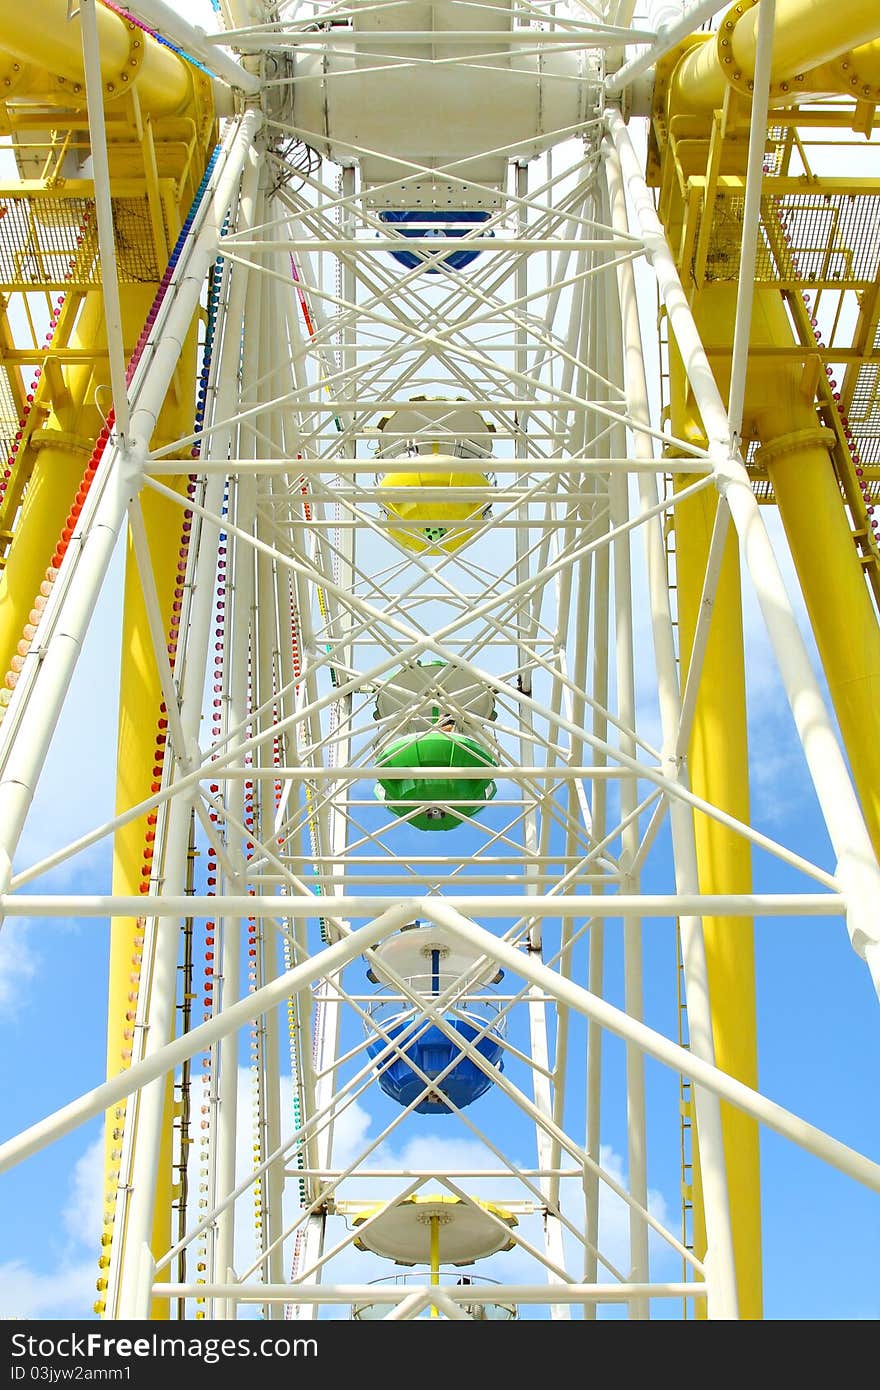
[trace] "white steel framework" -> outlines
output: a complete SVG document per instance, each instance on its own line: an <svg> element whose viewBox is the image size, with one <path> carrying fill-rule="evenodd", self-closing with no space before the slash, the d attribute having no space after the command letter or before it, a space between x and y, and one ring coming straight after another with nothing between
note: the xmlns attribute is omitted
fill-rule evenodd
<svg viewBox="0 0 880 1390"><path fill-rule="evenodd" d="M738 1317L738 1295L721 1123L722 1101L876 1192L880 1164L716 1067L701 918L832 917L880 983L880 869L777 560L618 102L627 67L605 85L606 53L641 40L653 60L678 34L629 28L624 6L401 5L282 3L264 21L228 0L225 35L201 35L155 0L136 11L239 88L212 176L124 406L117 352L110 353L120 434L113 435L0 728L2 912L23 917L142 918L144 947L130 1066L0 1145L4 1169L126 1101L102 1311L107 1318L148 1317L156 1299L186 1317L594 1317L621 1305L630 1316ZM28 862L18 845L117 538L129 528L167 713L166 756L153 794ZM725 535L737 533L835 856L832 869L691 791L686 757ZM678 507L707 489L720 497L691 665L681 681L667 536ZM707 1244L704 1259L652 1199L655 1125L663 1154L679 1139L679 1078L692 1084ZM636 288L650 271L708 432L708 448L672 436L643 364L655 301ZM148 814L156 826L151 879L140 898L115 893L99 873L88 892L44 892L43 876L95 858L121 825ZM193 436L151 448L156 412L173 382L180 341L201 300L214 332L203 422ZM168 1078L190 1067L186 1219L166 1246L152 1237ZM175 502L190 534L174 663L170 661L141 504L151 493ZM482 753L456 769L452 802L448 766L418 766L422 797L407 800L385 762L400 740L430 734L444 714ZM695 813L732 829L755 853L753 892L701 893L694 839ZM432 984L395 968L392 947L414 925L433 946ZM658 934L681 945L687 1040L675 1033L675 969L657 986ZM465 1060L484 1089L474 1103L419 1110ZM177 1027L184 923L200 968L188 1030ZM467 1285L443 1248L459 1229L487 1249ZM419 1223L430 1245L405 1276L386 1251ZM426 1071L413 1044L425 1035L453 1046L446 1066ZM420 1085L398 1101L379 1085L400 1064ZM538 115L518 104L537 71L544 89ZM194 445L190 491L170 485ZM445 128L432 105L438 73L445 84ZM221 44L249 57L240 83ZM363 109L381 72L385 107ZM445 211L472 214L448 237ZM608 1208L626 1213L622 1246ZM413 213L406 236L387 211ZM421 11L443 12L435 36ZM673 452L679 488L664 485Z"/></svg>

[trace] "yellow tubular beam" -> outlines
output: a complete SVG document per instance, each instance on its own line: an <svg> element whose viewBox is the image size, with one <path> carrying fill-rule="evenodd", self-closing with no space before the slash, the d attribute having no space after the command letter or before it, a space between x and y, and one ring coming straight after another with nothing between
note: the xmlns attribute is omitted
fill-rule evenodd
<svg viewBox="0 0 880 1390"><path fill-rule="evenodd" d="M863 83L875 86L880 79L880 44L877 40L877 15L874 0L838 0L776 0L771 84L802 78L797 84L798 91L830 90L850 94L852 72L856 72ZM721 107L728 79L743 87L754 75L759 5L749 9L737 4L723 19L718 31L690 47L676 67L670 90L670 108L678 112L707 112ZM836 72L829 65L845 55L851 59L849 68Z"/></svg>
<svg viewBox="0 0 880 1390"><path fill-rule="evenodd" d="M107 384L106 341L102 294L95 292L88 294L71 338L72 347L92 349L98 359L63 369L67 399L55 409L33 439L36 459L0 583L0 673L7 672L37 595L103 421L95 403L95 390ZM124 286L121 293L125 339L129 352L133 347L154 294L154 287ZM103 399L109 407L109 393Z"/></svg>
<svg viewBox="0 0 880 1390"><path fill-rule="evenodd" d="M126 558L123 647L121 656L117 791L118 813L149 796L156 756L161 692L136 561L130 541ZM126 1068L131 1062L131 1021L139 983L144 932L138 918L115 918L111 925L109 1001L107 1047L109 1077ZM142 505L164 625L168 630L182 526L182 509L166 499L145 492ZM129 822L117 831L114 841L112 892L138 895L146 862L144 854L152 828L146 817ZM171 1243L172 1169L172 1085L169 1077L157 1180L153 1237L155 1250L168 1248ZM112 1126L108 1125L106 1164L107 1182L105 1216L112 1215L119 1169L112 1140ZM153 1305L153 1318L168 1318L168 1300ZM185 490L186 478L175 479L176 491Z"/></svg>
<svg viewBox="0 0 880 1390"><path fill-rule="evenodd" d="M749 819L748 759L739 554L734 533L728 535L713 608L688 753L689 782L693 792L747 823ZM746 918L703 918L716 1064L724 1071L757 1089L757 1036L753 923ZM722 1128L741 1319L756 1319L763 1317L759 1126L740 1111L722 1103ZM675 513L675 555L682 682L689 666L717 504L716 494L704 492L677 506ZM750 849L745 840L708 817L696 815L695 830L700 890L706 893L749 893L752 887ZM699 438L698 429L685 401L680 364L672 351L672 429L683 437ZM693 1144L693 1212L695 1252L702 1258L707 1247L697 1144ZM697 1315L706 1317L704 1300L698 1300Z"/></svg>
<svg viewBox="0 0 880 1390"><path fill-rule="evenodd" d="M135 25L100 4L96 6L102 79L107 99L122 96L136 84L142 104L155 115L181 112L192 99L191 68L171 50ZM85 83L80 25L68 18L68 0L40 0L40 4L0 5L0 49L23 64L33 64L63 79L61 91L69 90L72 98L84 100Z"/></svg>
<svg viewBox="0 0 880 1390"><path fill-rule="evenodd" d="M797 360L783 360L759 351L766 347L797 349L781 294L773 287L755 286L750 342L752 349L746 381L743 437L762 441L754 462L765 465L789 544L860 803L876 851L880 854L880 631L829 452L831 432L822 428L813 399L813 383ZM722 393L728 390L736 286L727 284L706 286L695 298L694 311Z"/></svg>
<svg viewBox="0 0 880 1390"><path fill-rule="evenodd" d="M117 812L149 797L152 785L159 779L153 768L162 764L157 755L164 743L157 744L162 695L136 558L129 539L126 560L118 745ZM137 918L114 919L111 926L108 1032L108 1077L130 1065L132 995L137 996L144 930ZM169 633L183 523L183 509L166 499L145 491L141 501L164 630ZM154 823L145 817L126 824L115 833L112 891L119 894L138 894L150 863L144 852L150 853ZM170 1246L173 1192L172 1153L172 1078L168 1081L157 1182L153 1238L155 1251ZM180 405L170 396L158 422L156 445L191 431L194 405L188 397ZM108 1125L106 1153L106 1214L112 1212L119 1169L112 1142L112 1126ZM195 380L196 328L192 327L180 361L185 380ZM152 1318L168 1318L168 1300L154 1302ZM187 480L182 474L171 483L179 493L185 492Z"/></svg>
<svg viewBox="0 0 880 1390"><path fill-rule="evenodd" d="M783 446L785 451L765 460L797 572L864 815L876 854L880 855L880 633L827 450L820 445Z"/></svg>
<svg viewBox="0 0 880 1390"><path fill-rule="evenodd" d="M784 526L861 805L876 852L880 855L880 630L843 503L829 451L830 431L822 430L812 398L802 391L802 370L796 365L754 354L747 378L747 413L744 426L763 442L755 461L765 464ZM756 295L751 340L753 346L791 347L794 339L780 294L764 289ZM710 318L715 321L717 309L710 309Z"/></svg>
<svg viewBox="0 0 880 1390"><path fill-rule="evenodd" d="M438 1216L432 1215L430 1219L430 1280L432 1287L440 1284L439 1272L440 1256L439 1243L440 1221ZM431 1317L439 1317L438 1308L432 1303L430 1313Z"/></svg>
<svg viewBox="0 0 880 1390"><path fill-rule="evenodd" d="M154 209L163 198L167 227L151 229L153 237L174 239L217 134L210 82L196 69L135 24L99 3L96 8L104 99L115 120L108 125L111 195L119 196L131 181ZM89 290L70 345L82 350L84 362L63 368L50 383L53 397L44 428L32 435L34 464L0 584L0 661L8 671L103 420L97 406L109 407L108 369L102 292ZM149 797L155 774L162 694L136 565L130 544L126 564L121 663L116 809L120 812ZM0 72L16 73L14 95L39 89L81 124L86 102L81 30L66 0L41 0L40 5L0 7ZM145 934L144 919L116 919L111 923L106 1071L110 1078L131 1064ZM142 503L164 630L169 633L184 509L149 494ZM105 1219L96 1312L105 1312L110 1269L124 1241L124 1230L113 1228L125 1123L124 1105L106 1116L104 1164ZM155 433L155 443L168 443L193 430L198 332L193 323ZM150 865L153 826L143 819L122 827L114 839L113 892L137 895ZM177 1193L173 1181L173 1080L169 1078L156 1189L154 1249L166 1250L171 1242L172 1207ZM120 283L121 317L126 356L130 356L158 289L161 263L153 283ZM21 112L12 101L0 113L13 130ZM169 1317L167 1300L152 1305L153 1318ZM185 462L176 487L186 489ZM33 195L51 196L50 182Z"/></svg>

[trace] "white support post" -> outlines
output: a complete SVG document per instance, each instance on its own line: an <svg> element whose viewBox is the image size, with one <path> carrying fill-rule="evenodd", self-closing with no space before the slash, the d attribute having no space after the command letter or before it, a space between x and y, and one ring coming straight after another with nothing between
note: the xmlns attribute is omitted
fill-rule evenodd
<svg viewBox="0 0 880 1390"><path fill-rule="evenodd" d="M125 448L129 431L129 405L112 205L110 195L110 179L104 115L103 92L96 7L96 0L80 0L80 17L88 113L89 136L94 175L95 210L100 251L101 279L116 435L121 448Z"/></svg>
<svg viewBox="0 0 880 1390"><path fill-rule="evenodd" d="M754 274L760 223L760 207L768 118L768 107L776 0L761 0L758 12L754 79L752 93L746 185L744 202L737 302L732 351L728 411L731 433L731 448L735 453L740 446L754 289Z"/></svg>
<svg viewBox="0 0 880 1390"><path fill-rule="evenodd" d="M608 124L675 338L709 440L718 491L727 501L754 587L823 816L837 857L836 875L847 898L847 927L853 947L867 963L876 991L880 997L880 928L875 907L880 898L880 870L843 755L807 652L767 530L742 459L730 452L730 424L661 225L643 177L628 133L619 112L607 111Z"/></svg>
<svg viewBox="0 0 880 1390"><path fill-rule="evenodd" d="M0 888L9 882L12 858L99 593L131 499L140 486L150 440L211 260L215 256L224 216L232 198L254 132L262 117L250 112L228 136L192 240L182 253L156 326L156 345L142 376L133 382L129 448L106 452L93 486L99 499L94 514L84 510L84 531L79 547L70 547L57 582L65 594L57 610L48 604L4 720L4 734L17 728L19 706L26 702L30 734L5 750L0 781ZM51 637L45 630L52 623Z"/></svg>
<svg viewBox="0 0 880 1390"><path fill-rule="evenodd" d="M616 660L617 713L622 725L635 729L636 721L632 582L629 533L620 529L612 549L614 585L614 645ZM629 1183L634 1198L647 1209L647 1137L644 1057L638 1048L629 1045L626 1054L627 1096L627 1136ZM637 802L637 784L633 778L620 780L620 817L625 823L621 838L621 892L639 892L639 875L633 867L639 848L639 824L633 815ZM624 923L624 994L626 1011L635 1019L643 1019L642 924L635 916ZM615 382L623 381L622 321L619 295L614 271L609 268L604 279L608 378ZM630 1279L637 1284L647 1282L649 1273L647 1224L632 1211L630 1215ZM614 474L609 480L611 527L622 528L629 519L629 485L623 474ZM644 1300L630 1304L629 1317L644 1320L649 1317L649 1303ZM611 222L610 198L607 181L601 183L601 206L605 221ZM610 438L612 451L624 452L623 426L613 426ZM635 738L621 731L620 745L631 757L636 755Z"/></svg>
<svg viewBox="0 0 880 1390"><path fill-rule="evenodd" d="M710 1316L727 1319L736 1318L738 1305L731 1221L719 1100L695 1085L694 1104L697 1119L709 1258ZM665 759L669 778L685 786L683 762L676 750L676 737L681 724L681 705L673 639L663 539L659 528L649 522L644 529ZM689 912L678 915L685 971L691 1050L709 1063L715 1061L702 918ZM637 427L649 418L637 305L631 266L619 270L619 289L624 330L627 393L635 427L635 452L642 456L651 449L649 438ZM700 898L692 811L673 791L669 803L677 890ZM620 166L613 150L606 146L606 164L612 218L617 225L626 225L626 210ZM650 512L657 494L656 480L640 474L642 512Z"/></svg>
<svg viewBox="0 0 880 1390"><path fill-rule="evenodd" d="M308 988L316 979L325 978L408 921L409 905L394 904L344 938L304 961L251 995L247 995L195 1029L165 1045L153 1054L84 1094L0 1145L0 1172L6 1171L79 1126L94 1118L186 1060L209 1048L216 1041L231 1036L265 1009L276 1007L295 991Z"/></svg>

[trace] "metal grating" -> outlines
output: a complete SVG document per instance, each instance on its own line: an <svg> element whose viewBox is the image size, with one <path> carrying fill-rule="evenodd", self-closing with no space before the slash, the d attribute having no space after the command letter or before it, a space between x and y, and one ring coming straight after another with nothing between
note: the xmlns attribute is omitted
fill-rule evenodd
<svg viewBox="0 0 880 1390"><path fill-rule="evenodd" d="M758 441L750 440L746 448L745 462L756 498L761 503L775 505L775 494L769 478L755 463L755 454L760 446ZM867 464L872 463L877 453L878 440L857 435L857 445L861 461ZM871 503L880 502L880 480L867 480L865 484L865 495ZM841 484L841 497L845 502L845 492ZM871 446L875 451L871 454Z"/></svg>
<svg viewBox="0 0 880 1390"><path fill-rule="evenodd" d="M809 192L766 196L761 201L761 224L754 275L756 282L861 289L874 285L880 259L880 193L834 194ZM744 193L718 190L713 209L713 221L705 272L706 281L733 281L739 278L741 237L744 206Z"/></svg>
<svg viewBox="0 0 880 1390"><path fill-rule="evenodd" d="M859 457L863 463L874 465L880 463L880 364L872 361L860 364L851 404L847 412L849 426L853 433Z"/></svg>
<svg viewBox="0 0 880 1390"><path fill-rule="evenodd" d="M0 463L9 458L19 423L19 416L9 375L16 369L3 364L0 368Z"/></svg>
<svg viewBox="0 0 880 1390"><path fill-rule="evenodd" d="M13 194L5 191L0 200L0 290L94 287L102 284L94 199L88 198ZM111 198L119 278L122 283L156 283L162 274L156 258L149 205L146 197Z"/></svg>

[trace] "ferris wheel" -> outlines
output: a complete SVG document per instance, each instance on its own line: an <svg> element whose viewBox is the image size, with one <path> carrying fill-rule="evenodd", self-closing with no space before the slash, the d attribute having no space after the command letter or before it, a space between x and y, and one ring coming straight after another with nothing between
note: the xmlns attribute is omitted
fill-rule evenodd
<svg viewBox="0 0 880 1390"><path fill-rule="evenodd" d="M880 170L870 114L880 96L880 35L869 5L846 0L804 34L806 0L655 7L642 23L627 3L220 0L213 34L157 0L125 6L50 1L53 18L0 20L8 179L0 208L0 395L8 457L0 500L0 886L8 918L109 922L105 1073L0 1144L0 1171L17 1172L82 1124L102 1123L101 1224L95 1232L95 1314L102 1319L760 1319L764 1312L762 1135L876 1196L880 1161L763 1085L753 925L821 921L873 994L880 980L880 820L877 344ZM118 684L118 719L98 733L114 782L113 807L50 841L36 833L39 777L79 690L84 652L114 592L117 626L102 678ZM748 701L754 620L788 713L786 730L825 841L755 816ZM849 175L841 151L856 140L860 172Z"/></svg>

